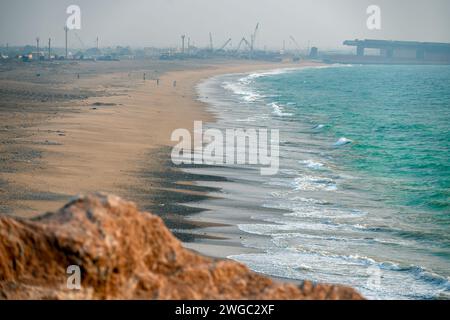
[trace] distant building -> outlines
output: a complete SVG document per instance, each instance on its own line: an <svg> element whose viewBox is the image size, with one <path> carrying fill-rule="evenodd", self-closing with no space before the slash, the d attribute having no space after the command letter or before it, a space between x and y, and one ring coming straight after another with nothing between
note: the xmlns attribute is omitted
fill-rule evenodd
<svg viewBox="0 0 450 320"><path fill-rule="evenodd" d="M318 48L316 47L312 47L310 51L309 56L312 59L316 59L318 56Z"/></svg>

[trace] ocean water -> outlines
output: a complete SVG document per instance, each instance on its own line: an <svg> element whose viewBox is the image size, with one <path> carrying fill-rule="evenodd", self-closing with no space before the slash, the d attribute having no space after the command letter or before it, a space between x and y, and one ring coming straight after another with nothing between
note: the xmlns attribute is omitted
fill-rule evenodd
<svg viewBox="0 0 450 320"><path fill-rule="evenodd" d="M231 206L250 218L237 225L245 235L241 243L246 247L259 249L258 253L234 255L229 258L245 263L253 270L274 276L351 285L371 299L449 299L450 292L450 66L375 66L331 65L298 69L284 69L248 74L223 75L207 80L199 86L199 96L217 116L218 122L209 126L216 128L268 128L280 130L280 172L273 177L261 176L256 168L230 166L221 169L220 173L231 181L223 184L223 201L210 204L209 210L226 213Z"/></svg>

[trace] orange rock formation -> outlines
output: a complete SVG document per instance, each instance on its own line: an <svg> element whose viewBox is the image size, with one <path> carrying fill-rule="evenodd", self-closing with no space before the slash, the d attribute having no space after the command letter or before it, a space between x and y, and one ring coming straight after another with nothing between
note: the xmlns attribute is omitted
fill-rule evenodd
<svg viewBox="0 0 450 320"><path fill-rule="evenodd" d="M307 281L301 286L279 283L267 277L252 272L245 266L235 262L204 257L185 249L166 227L160 218L149 213L139 212L135 204L123 200L117 197L104 194L97 194L77 198L55 213L50 213L33 220L23 220L10 217L0 217L0 299L362 299L361 295L351 288L329 285L314 285ZM67 284L68 279L67 268L71 265L79 266L81 271L81 290L69 290Z"/></svg>

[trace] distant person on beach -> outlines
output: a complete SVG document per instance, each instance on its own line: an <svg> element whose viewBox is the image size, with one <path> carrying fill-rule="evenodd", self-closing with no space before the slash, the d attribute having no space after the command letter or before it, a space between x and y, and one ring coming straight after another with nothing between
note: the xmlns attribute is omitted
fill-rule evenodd
<svg viewBox="0 0 450 320"><path fill-rule="evenodd" d="M173 87L176 87L177 85L177 81L174 81L173 83Z"/></svg>
<svg viewBox="0 0 450 320"><path fill-rule="evenodd" d="M160 79L157 79L156 82L156 83L158 87L160 83Z"/></svg>

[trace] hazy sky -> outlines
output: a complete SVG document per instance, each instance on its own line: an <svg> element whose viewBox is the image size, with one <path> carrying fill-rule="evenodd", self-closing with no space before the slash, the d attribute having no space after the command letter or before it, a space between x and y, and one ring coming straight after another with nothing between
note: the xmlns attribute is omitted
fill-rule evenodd
<svg viewBox="0 0 450 320"><path fill-rule="evenodd" d="M209 31L213 34L215 46L219 46L231 37L235 46L244 35L248 40L257 22L262 23L257 43L258 47L281 47L284 39L288 47L293 47L288 37L292 34L303 47L310 39L312 45L322 48L340 47L344 39L366 38L450 42L450 0L444 0L69 0L0 0L0 45L15 45L34 44L37 36L44 40L51 37L57 46L62 46L64 42L64 34L63 27L67 18L66 9L71 4L79 5L82 13L82 29L70 35L70 42L73 47L81 48L83 42L85 47L94 47L96 35L100 36L100 46L124 45L137 46L177 46L180 42L180 34L186 34L197 46L206 46L209 41ZM382 31L369 31L366 26L367 15L366 10L370 4L380 5L382 12Z"/></svg>

